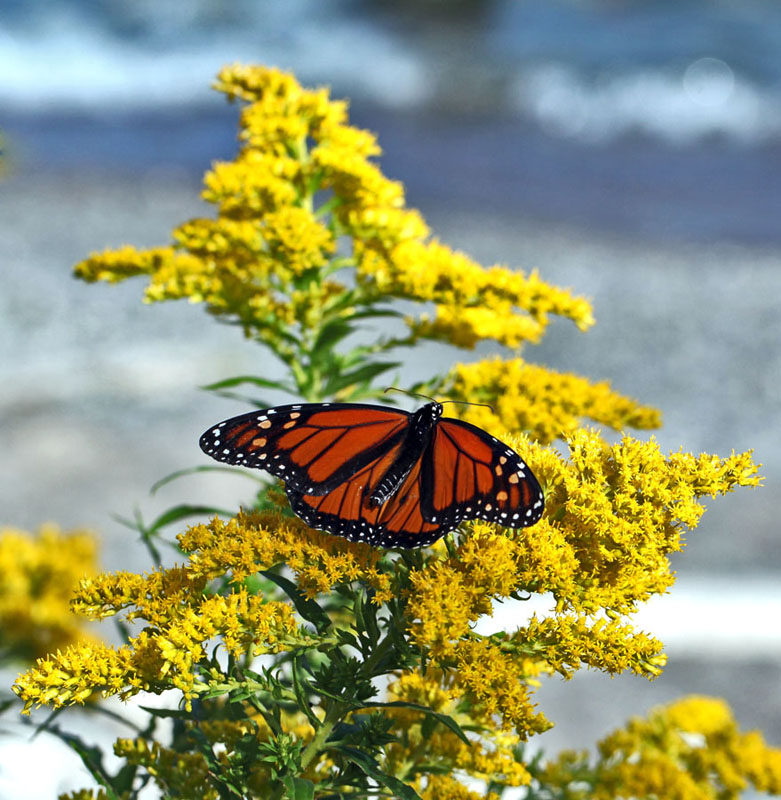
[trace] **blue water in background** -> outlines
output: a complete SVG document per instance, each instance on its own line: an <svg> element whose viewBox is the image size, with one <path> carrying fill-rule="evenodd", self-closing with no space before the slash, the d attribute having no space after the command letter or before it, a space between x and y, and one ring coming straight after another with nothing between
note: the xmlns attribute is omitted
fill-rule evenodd
<svg viewBox="0 0 781 800"><path fill-rule="evenodd" d="M335 95L351 97L354 122L378 131L386 151L383 169L406 182L411 203L477 204L507 214L622 231L651 238L714 239L770 243L781 241L778 223L781 199L781 5L774 2L712 0L580 2L497 0L478 2L425 2L288 0L284 3L204 0L185 3L4 0L0 10L0 123L14 156L33 169L102 168L135 171L173 165L200 174L212 160L235 153L235 113L208 87L220 65L237 61L272 64L292 70L305 84L331 84Z"/></svg>

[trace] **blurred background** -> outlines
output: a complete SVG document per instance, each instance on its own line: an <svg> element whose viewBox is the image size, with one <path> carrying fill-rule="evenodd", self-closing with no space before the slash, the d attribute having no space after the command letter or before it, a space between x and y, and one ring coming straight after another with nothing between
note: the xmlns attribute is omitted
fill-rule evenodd
<svg viewBox="0 0 781 800"><path fill-rule="evenodd" d="M276 65L351 100L352 122L379 134L385 174L406 184L409 205L420 209L438 236L483 262L539 269L544 279L592 297L598 325L586 335L559 321L527 359L611 382L617 390L664 410L665 427L656 434L663 448L720 453L753 448L764 469L766 487L713 501L684 554L673 561L680 580L671 594L642 611L638 623L667 642L670 664L655 682L582 673L573 682L548 681L539 693L540 706L558 726L534 743L549 749L588 745L629 716L688 692L726 696L743 727L762 727L771 742L781 746L781 551L778 546L781 391L781 5L769 0L339 0L330 1L174 0L4 0L0 8L0 121L6 165L0 192L0 475L3 523L35 530L45 520L98 531L106 568L148 569L146 553L112 515L130 516L137 505L147 519L176 502L238 503L250 486L211 477L186 479L149 498L150 484L176 469L207 462L196 441L208 424L246 409L196 388L231 375L269 370L264 353L189 304L141 305L142 282L90 287L71 278L71 266L90 252L127 243L142 247L167 243L173 225L211 211L199 199L200 178L213 160L234 157L237 110L208 87L220 65L237 61ZM404 379L423 374L424 358L405 367Z"/></svg>

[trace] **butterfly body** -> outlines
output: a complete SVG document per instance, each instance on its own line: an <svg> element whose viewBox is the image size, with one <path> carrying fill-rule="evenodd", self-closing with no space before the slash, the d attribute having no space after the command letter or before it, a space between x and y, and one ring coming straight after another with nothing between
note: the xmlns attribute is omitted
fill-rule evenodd
<svg viewBox="0 0 781 800"><path fill-rule="evenodd" d="M380 505L389 499L400 487L429 444L435 426L443 411L442 405L438 403L430 403L419 409L411 415L405 437L399 454L373 490L369 498L375 505Z"/></svg>
<svg viewBox="0 0 781 800"><path fill-rule="evenodd" d="M460 420L442 417L443 405L432 401L411 414L403 410L375 405L328 403L287 405L249 413L222 422L202 434L200 446L212 458L236 465L264 469L285 481L288 498L295 513L311 526L357 541L385 547L419 547L437 540L466 519L483 519L510 527L534 525L542 515L544 500L539 484L525 463L514 451L483 430Z"/></svg>

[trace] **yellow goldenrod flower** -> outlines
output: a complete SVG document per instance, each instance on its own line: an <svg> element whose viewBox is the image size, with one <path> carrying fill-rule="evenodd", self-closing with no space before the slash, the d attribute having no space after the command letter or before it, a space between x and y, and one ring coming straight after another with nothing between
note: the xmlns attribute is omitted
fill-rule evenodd
<svg viewBox="0 0 781 800"><path fill-rule="evenodd" d="M421 793L422 800L498 800L498 795L492 792L487 794L471 790L452 776L435 774L429 777L426 787Z"/></svg>
<svg viewBox="0 0 781 800"><path fill-rule="evenodd" d="M465 710L463 693L453 675L429 668L424 675L418 671L402 673L387 689L391 700L413 703L448 715L459 724L472 726L474 736L468 745L452 732L440 726L432 732L424 731L425 716L416 710L400 707L389 712L399 721L403 734L398 741L388 748L386 766L397 775L415 771L416 766L435 758L452 770L461 770L473 776L508 786L520 786L529 783L530 775L515 753L521 738L517 734L496 729L492 716L484 709L473 707Z"/></svg>
<svg viewBox="0 0 781 800"><path fill-rule="evenodd" d="M681 546L683 527L696 525L702 510L699 500L704 494L725 493L737 485L755 485L758 479L749 454L720 459L672 454L666 459L653 441L642 443L628 437L610 447L594 432L581 430L570 441L571 458L565 461L547 449L520 439L510 439L547 488L547 515L536 526L499 535L495 526L480 522L467 523L471 534L464 538L452 556L429 558L423 568L410 571L407 611L411 639L441 666L457 664L458 679L474 698L486 703L508 723L533 731L543 724L531 716L523 683L545 672L558 671L565 675L589 665L612 674L628 670L650 678L660 673L665 660L660 642L636 630L620 616L634 611L638 603L667 590L675 580L666 557ZM480 617L491 613L491 600L510 597L519 592L552 593L556 606L551 616L541 619L534 617L500 644L474 640L471 629ZM516 697L495 688L504 685L522 693Z"/></svg>
<svg viewBox="0 0 781 800"><path fill-rule="evenodd" d="M299 587L310 597L330 591L334 584L344 581L362 580L375 589L374 603L381 604L391 597L390 576L378 567L383 553L363 543L349 542L343 538L310 529L299 519L271 513L241 513L225 523L217 517L207 524L193 526L179 536L180 545L190 556L192 574L212 578L230 573L236 581L283 562L295 573Z"/></svg>
<svg viewBox="0 0 781 800"><path fill-rule="evenodd" d="M289 640L294 642L298 626L292 608L285 603L264 600L259 594L251 595L243 588L224 594L204 595L205 577L181 567L168 570L159 570L146 577L118 573L83 581L74 601L75 608L93 617L103 617L128 608L127 620L145 620L147 627L124 646L117 648L89 643L78 644L38 660L35 667L17 679L14 690L25 702L25 710L44 703L57 707L84 702L93 692L102 691L104 695L119 694L126 699L141 690L158 691L172 687L178 688L188 703L199 692L207 689L208 677L202 676L199 664L206 656L205 644L219 636L227 651L236 658L245 655L252 657L284 648Z"/></svg>
<svg viewBox="0 0 781 800"><path fill-rule="evenodd" d="M256 510L192 526L177 537L186 563L140 575L122 572L82 578L72 602L73 610L96 621L115 614L140 630L121 646L66 642L17 679L14 689L29 709L82 703L96 692L123 696L176 689L187 712L198 699L198 718L185 719L174 748L144 737L117 742L116 753L152 777L163 794L186 798L295 796L393 794L405 783L427 800L496 796L466 789L456 778L463 773L496 789L532 784L530 791L573 798L676 797L685 800L729 800L751 784L759 790L781 791L781 757L756 733L740 733L725 703L696 697L654 712L603 739L596 765L573 752L547 764L524 758L522 742L551 725L534 704L534 691L545 678L590 667L612 674L628 671L653 679L666 664L661 642L632 626L639 603L668 590L675 580L668 561L703 514L703 498L760 483L751 453L716 456L661 452L656 442L624 436L613 445L582 423L589 421L616 429L658 427L659 413L598 383L528 363L517 356L524 344L540 342L554 314L586 331L594 322L589 300L528 274L498 264L487 268L433 238L420 212L407 207L403 185L387 178L374 160L381 152L373 133L349 126L346 102L332 100L327 89L305 89L292 75L275 69L234 65L218 75L217 88L241 104L238 153L233 161L218 163L205 175L203 197L215 207L214 216L188 220L174 229L170 246L92 254L75 269L87 281L147 276L146 301L186 299L235 324L279 358L289 371L285 382L250 377L220 382L222 387L248 380L316 401L378 398L373 380L397 365L377 357L428 337L469 349L488 339L514 351L513 357L459 365L417 390L492 406L457 406L453 412L503 439L523 457L545 491L545 514L536 525L518 530L473 520L431 547L393 553L313 530L300 519L271 511L287 501L277 485L259 490ZM478 624L500 603L531 594L550 596L548 612L518 613L514 629L483 635ZM383 316L402 321L395 299L412 309L401 332L347 348L359 320ZM567 455L548 445L560 437ZM390 702L375 700L381 683Z"/></svg>
<svg viewBox="0 0 781 800"><path fill-rule="evenodd" d="M532 653L549 667L567 677L582 666L589 666L611 674L629 671L651 678L661 673L660 663L664 664L665 660L661 653L662 643L642 633L636 633L631 626L618 620L593 619L583 616L558 614L541 620L535 616L511 638L512 645L520 645L520 650Z"/></svg>
<svg viewBox="0 0 781 800"><path fill-rule="evenodd" d="M484 429L496 431L498 422L505 430L528 432L537 442L546 443L573 435L585 418L619 430L629 427L643 429L660 427L661 423L659 412L614 392L608 382L594 383L576 375L562 373L518 359L504 360L497 357L470 364L457 364L448 375L446 392L449 399L488 404L493 408L475 405L455 405L450 412Z"/></svg>
<svg viewBox="0 0 781 800"><path fill-rule="evenodd" d="M625 435L618 444L609 445L594 431L579 429L569 440L570 459L565 462L546 448L528 445L524 440L508 438L518 449L542 484L546 495L546 516L539 525L514 532L515 540L528 551L523 560L534 571L537 550L555 539L550 532L537 541L537 532L544 533L547 524L559 528L570 552L562 562L569 565L577 579L546 587L538 582L538 590L552 590L560 607L592 612L601 608L625 613L654 594L663 593L673 584L667 555L681 549L684 531L696 526L704 510L701 498L730 492L737 486L757 486L761 480L750 453L734 454L724 459L712 456L674 453L665 458L654 439L644 443ZM547 561L549 557L544 551L541 555Z"/></svg>
<svg viewBox="0 0 781 800"><path fill-rule="evenodd" d="M609 800L626 797L679 797L685 800L737 800L751 784L755 790L776 794L781 793L781 749L768 747L758 732L741 733L729 708L722 699L692 696L651 711L647 719L633 718L624 729L615 731L600 742L598 759L592 767L585 754L563 753L557 760L547 764L537 777L548 786L561 788L570 796ZM592 785L587 796L579 788L587 777Z"/></svg>
<svg viewBox="0 0 781 800"><path fill-rule="evenodd" d="M80 578L96 571L96 541L93 535L84 531L61 532L57 526L49 524L41 527L36 535L12 528L0 528L0 644L6 654L28 661L89 637L80 621L70 610L70 597Z"/></svg>
<svg viewBox="0 0 781 800"><path fill-rule="evenodd" d="M166 796L174 796L192 800L218 800L219 794L209 777L209 763L200 752L189 753L165 747L157 742L140 739L118 739L114 746L115 755L125 759L128 764L142 766L154 777L155 784L165 792Z"/></svg>
<svg viewBox="0 0 781 800"><path fill-rule="evenodd" d="M298 187L303 179L301 164L293 158L285 156L275 156L251 151L242 155L234 162L217 162L204 176L203 199L218 206L220 218L250 220L262 217L267 212L291 206L297 199Z"/></svg>
<svg viewBox="0 0 781 800"><path fill-rule="evenodd" d="M96 789L83 789L72 792L63 793L58 796L58 800L111 800L111 797L104 788L98 788Z"/></svg>
<svg viewBox="0 0 781 800"><path fill-rule="evenodd" d="M265 345L286 364L300 393L311 400L338 393L361 394L383 369L377 369L369 356L397 346L409 346L423 336L470 349L482 340L494 340L514 349L542 338L552 314L567 317L584 330L594 323L589 302L541 280L535 271L528 275L498 265L488 268L430 238L429 228L418 211L406 207L403 186L386 178L372 159L381 152L373 134L348 125L346 103L330 99L327 89L304 90L292 75L273 69L235 65L222 70L215 85L230 98L245 102L240 121L241 150L233 161L216 163L205 176L203 198L216 206L216 218L188 220L174 229L172 246L141 250L128 247L91 256L74 267L78 277L114 282L141 275L149 277L144 300L154 302L185 298L241 325L246 335ZM372 347L342 353L335 347L351 333L351 319L389 314L384 305L395 298L434 304L434 313L408 316L408 331ZM336 280L332 275L348 268L354 271Z"/></svg>
<svg viewBox="0 0 781 800"><path fill-rule="evenodd" d="M392 250L363 245L359 251L358 277L381 293L422 301L434 301L437 306L436 318L409 318L408 323L416 335L445 340L460 347L471 348L481 339L493 339L516 349L525 341L538 342L542 336L552 313L570 318L583 330L593 324L589 302L541 281L536 271L528 275L499 266L485 269L462 253L454 251L434 240L426 243L417 237L406 241L402 238Z"/></svg>
<svg viewBox="0 0 781 800"><path fill-rule="evenodd" d="M519 661L509 654L503 653L499 647L486 640L458 642L454 656L456 667L456 684L468 692L484 715L499 715L504 729L513 728L522 739L534 733L540 733L553 726L542 713L535 712L529 689L525 682L526 675L524 669L527 664Z"/></svg>

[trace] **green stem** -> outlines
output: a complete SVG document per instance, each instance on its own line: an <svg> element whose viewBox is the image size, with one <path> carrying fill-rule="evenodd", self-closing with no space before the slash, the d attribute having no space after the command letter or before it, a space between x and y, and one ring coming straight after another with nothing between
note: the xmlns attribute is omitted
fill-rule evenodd
<svg viewBox="0 0 781 800"><path fill-rule="evenodd" d="M302 769L306 768L320 751L324 748L327 740L336 724L351 710L355 710L351 704L336 703L329 707L323 720L312 739L302 753L301 763ZM369 658L364 661L362 672L369 677L374 677L373 671L375 666L382 658L392 644L392 636L387 636L373 651Z"/></svg>
<svg viewBox="0 0 781 800"><path fill-rule="evenodd" d="M314 736L302 753L301 762L302 770L305 770L315 757L324 747L327 740L335 726L341 719L348 710L348 706L338 703L331 706L327 711L325 717L316 732Z"/></svg>

